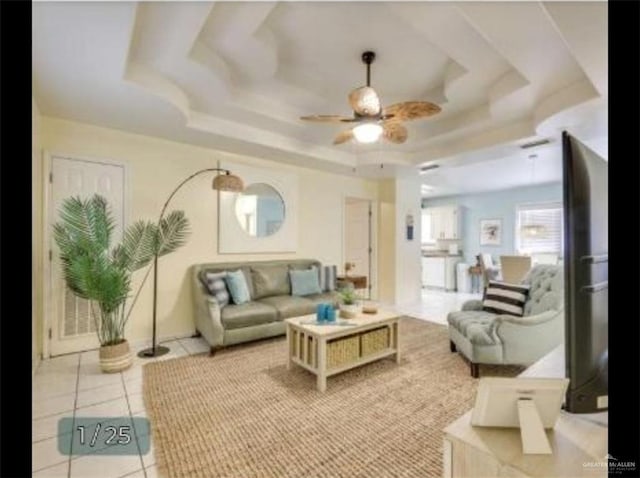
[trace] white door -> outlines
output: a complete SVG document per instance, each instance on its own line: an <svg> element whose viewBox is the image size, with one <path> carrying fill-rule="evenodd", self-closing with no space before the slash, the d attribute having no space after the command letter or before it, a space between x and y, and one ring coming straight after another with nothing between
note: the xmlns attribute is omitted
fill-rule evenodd
<svg viewBox="0 0 640 478"><path fill-rule="evenodd" d="M92 349L99 347L96 332L96 323L89 301L76 297L66 286L62 273L59 257L59 251L53 237L53 224L59 220L59 211L65 198L76 196L85 199L97 194L106 198L116 222L116 226L112 238L112 245L122 241L124 222L124 166L112 164L73 159L53 156L51 162L49 216L50 258L51 262L50 273L50 308L51 312L48 335L50 356Z"/></svg>
<svg viewBox="0 0 640 478"><path fill-rule="evenodd" d="M345 261L354 263L355 267L349 271L349 275L366 276L369 291L371 287L370 269L371 253L371 226L370 222L371 218L370 212L371 205L370 201L347 198L345 208Z"/></svg>

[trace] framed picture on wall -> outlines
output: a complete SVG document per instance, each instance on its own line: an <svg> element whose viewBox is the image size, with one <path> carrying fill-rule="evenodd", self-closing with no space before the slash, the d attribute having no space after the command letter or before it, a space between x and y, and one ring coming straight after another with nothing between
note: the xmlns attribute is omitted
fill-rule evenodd
<svg viewBox="0 0 640 478"><path fill-rule="evenodd" d="M502 238L502 219L482 219L480 222L480 246L500 246Z"/></svg>

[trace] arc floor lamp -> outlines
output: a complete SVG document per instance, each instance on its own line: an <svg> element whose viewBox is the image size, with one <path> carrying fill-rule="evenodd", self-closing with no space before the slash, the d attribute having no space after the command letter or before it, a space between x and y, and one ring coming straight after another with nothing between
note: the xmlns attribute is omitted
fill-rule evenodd
<svg viewBox="0 0 640 478"><path fill-rule="evenodd" d="M232 174L230 170L219 168L205 168L194 173L179 183L177 187L173 190L164 204L158 220L158 228L169 204L174 195L188 182L199 175L209 172L213 172L224 173L215 176L212 183L212 188L218 191L239 192L244 189L243 182L239 177ZM142 358L149 358L161 356L169 352L169 348L165 346L157 346L156 339L157 305L158 260L157 252L154 257L153 266L153 308L152 317L153 321L152 332L152 346L139 352L138 356Z"/></svg>

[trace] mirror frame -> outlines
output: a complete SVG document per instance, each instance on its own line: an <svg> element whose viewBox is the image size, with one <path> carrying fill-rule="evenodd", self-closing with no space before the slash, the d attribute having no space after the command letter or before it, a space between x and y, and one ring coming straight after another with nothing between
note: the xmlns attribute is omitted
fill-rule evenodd
<svg viewBox="0 0 640 478"><path fill-rule="evenodd" d="M254 183L264 183L274 188L279 194L284 202L285 214L285 219L280 228L274 235L260 237L247 234L238 221L235 212L235 203L238 193L218 191L218 254L227 254L278 253L285 252L296 252L298 243L298 175L284 170L275 170L253 167L243 163L220 161L219 167L231 170L242 179L245 185L250 185Z"/></svg>

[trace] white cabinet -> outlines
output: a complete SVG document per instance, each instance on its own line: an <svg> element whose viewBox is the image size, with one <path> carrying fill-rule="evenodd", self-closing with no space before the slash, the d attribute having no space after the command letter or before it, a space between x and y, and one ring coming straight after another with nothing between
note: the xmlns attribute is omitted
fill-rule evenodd
<svg viewBox="0 0 640 478"><path fill-rule="evenodd" d="M424 214L429 215L430 221L430 237L431 241L442 240L457 240L461 239L461 209L456 206L441 206L424 209Z"/></svg>
<svg viewBox="0 0 640 478"><path fill-rule="evenodd" d="M460 239L461 236L460 231L459 208L453 206L442 208L443 212L441 213L442 221L442 225L443 239L448 239L453 240Z"/></svg>
<svg viewBox="0 0 640 478"><path fill-rule="evenodd" d="M454 256L449 256L445 258L445 289L451 291L456 290L456 267L458 263L462 262L462 258Z"/></svg>
<svg viewBox="0 0 640 478"><path fill-rule="evenodd" d="M422 257L422 277L423 287L432 287L445 288L446 281L445 272L445 257Z"/></svg>
<svg viewBox="0 0 640 478"><path fill-rule="evenodd" d="M434 287L449 290L455 290L456 286L456 265L463 260L460 256L445 256L437 257L422 257L422 287Z"/></svg>

